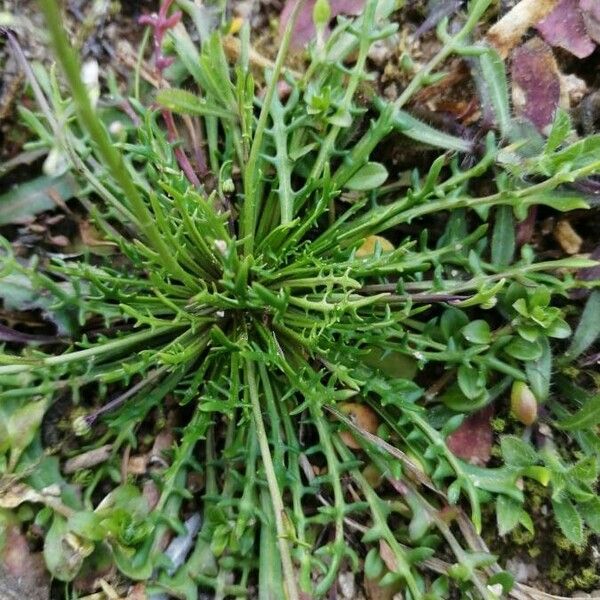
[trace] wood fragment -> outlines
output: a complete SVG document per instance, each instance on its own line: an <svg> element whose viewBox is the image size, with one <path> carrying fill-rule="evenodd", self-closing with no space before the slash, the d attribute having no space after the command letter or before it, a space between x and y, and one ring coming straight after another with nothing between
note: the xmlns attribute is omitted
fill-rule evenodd
<svg viewBox="0 0 600 600"><path fill-rule="evenodd" d="M490 28L487 34L487 39L490 44L495 47L502 58L506 58L512 48L516 46L529 28L537 23L547 16L554 8L559 0L522 0L500 19L497 23Z"/></svg>
<svg viewBox="0 0 600 600"><path fill-rule="evenodd" d="M107 461L110 457L112 449L112 445L108 444L91 450L67 460L63 467L63 472L66 474L71 474L85 469L90 468Z"/></svg>

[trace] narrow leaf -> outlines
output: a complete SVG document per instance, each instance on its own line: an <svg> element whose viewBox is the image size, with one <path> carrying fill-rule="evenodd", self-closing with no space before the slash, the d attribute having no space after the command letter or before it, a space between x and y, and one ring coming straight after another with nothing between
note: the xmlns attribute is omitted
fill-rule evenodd
<svg viewBox="0 0 600 600"><path fill-rule="evenodd" d="M574 360L588 349L596 340L600 334L600 291L595 289L590 296L587 302L578 325L566 354L566 356L570 361Z"/></svg>
<svg viewBox="0 0 600 600"><path fill-rule="evenodd" d="M226 120L230 120L234 117L231 112L223 109L192 93L182 89L171 88L161 90L157 93L156 100L160 105L169 110L179 114L184 114L204 116L215 116Z"/></svg>
<svg viewBox="0 0 600 600"><path fill-rule="evenodd" d="M500 206L496 211L496 216L492 238L491 252L492 262L496 267L504 267L510 264L512 261L515 249L515 226L511 208L508 206Z"/></svg>
<svg viewBox="0 0 600 600"><path fill-rule="evenodd" d="M479 58L479 63L485 91L486 99L490 104L493 109L499 129L503 137L507 137L509 132L511 121L511 115L507 79L503 61L495 50L490 49L488 52L482 54Z"/></svg>
<svg viewBox="0 0 600 600"><path fill-rule="evenodd" d="M537 343L541 345L542 349L542 354L536 360L528 361L525 365L526 374L532 391L539 402L543 402L548 399L551 379L552 354L548 338L544 337L540 337Z"/></svg>
<svg viewBox="0 0 600 600"><path fill-rule="evenodd" d="M394 113L394 118L393 125L397 129L404 135L421 143L449 150L461 152L472 152L472 142L446 133L438 130L426 124L404 111L399 110Z"/></svg>

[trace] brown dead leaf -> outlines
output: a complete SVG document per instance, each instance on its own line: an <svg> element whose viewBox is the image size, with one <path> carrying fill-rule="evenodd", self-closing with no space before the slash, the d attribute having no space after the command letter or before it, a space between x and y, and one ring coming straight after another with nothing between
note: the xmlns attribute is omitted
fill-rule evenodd
<svg viewBox="0 0 600 600"><path fill-rule="evenodd" d="M60 489L58 485L49 486L40 492L25 484L20 483L11 486L7 489L0 488L0 508L12 509L16 508L22 504L28 502L44 504L65 517L70 517L74 511L62 503L60 499Z"/></svg>
<svg viewBox="0 0 600 600"><path fill-rule="evenodd" d="M53 245L60 248L64 248L68 246L70 242L68 238L64 235L58 234L60 235L52 235L48 237L48 242Z"/></svg>
<svg viewBox="0 0 600 600"><path fill-rule="evenodd" d="M99 578L98 582L107 600L121 600L121 596L113 586L109 582L102 578Z"/></svg>
<svg viewBox="0 0 600 600"><path fill-rule="evenodd" d="M489 30L487 34L487 38L490 44L495 47L499 54L505 59L511 50L518 44L528 29L546 17L554 8L559 0L522 0L507 13L493 26Z"/></svg>
<svg viewBox="0 0 600 600"><path fill-rule="evenodd" d="M148 455L139 455L137 456L133 456L128 459L127 466L127 473L131 475L141 475L145 474L147 470L148 460Z"/></svg>
<svg viewBox="0 0 600 600"><path fill-rule="evenodd" d="M397 562L392 550L388 544L388 543L383 540L380 540L380 556L387 568L392 572L396 572L398 568Z"/></svg>
<svg viewBox="0 0 600 600"><path fill-rule="evenodd" d="M79 223L79 234L81 239L81 243L94 253L101 255L108 255L116 252L117 244L113 242L106 240L93 224L86 220L81 220Z"/></svg>
<svg viewBox="0 0 600 600"><path fill-rule="evenodd" d="M168 463L166 460L165 453L171 448L174 438L170 427L160 432L156 435L149 457L149 462L152 464L159 464L160 466L167 467Z"/></svg>
<svg viewBox="0 0 600 600"><path fill-rule="evenodd" d="M471 415L451 434L447 438L446 443L453 454L466 461L475 465L484 466L489 460L491 456L491 450L493 439L493 434L490 422L494 412L493 404Z"/></svg>
<svg viewBox="0 0 600 600"><path fill-rule="evenodd" d="M395 594L395 586L389 586L381 587L378 580L365 578L363 584L366 597L369 600L394 600Z"/></svg>
<svg viewBox="0 0 600 600"><path fill-rule="evenodd" d="M0 556L0 599L12 600L12 596L7 594L6 589L14 593L15 599L48 600L50 581L41 552L31 552L27 540L20 530L19 525L13 524L5 528L5 543Z"/></svg>
<svg viewBox="0 0 600 600"><path fill-rule="evenodd" d="M373 410L366 405L357 403L344 403L339 406L341 412L348 416L358 427L372 434L376 433L379 423L379 419ZM361 445L358 443L353 434L347 431L344 431L339 434L341 438L347 446L353 449L360 449Z"/></svg>
<svg viewBox="0 0 600 600"><path fill-rule="evenodd" d="M568 220L560 219L556 225L553 234L555 238L566 253L572 255L579 253L581 249L583 241Z"/></svg>
<svg viewBox="0 0 600 600"><path fill-rule="evenodd" d="M160 498L160 492L156 483L152 480L148 480L144 482L142 490L142 495L146 500L148 504L149 510L153 510L156 506Z"/></svg>
<svg viewBox="0 0 600 600"><path fill-rule="evenodd" d="M369 484L373 489L377 489L381 485L383 481L383 474L374 464L370 463L363 469L362 474Z"/></svg>

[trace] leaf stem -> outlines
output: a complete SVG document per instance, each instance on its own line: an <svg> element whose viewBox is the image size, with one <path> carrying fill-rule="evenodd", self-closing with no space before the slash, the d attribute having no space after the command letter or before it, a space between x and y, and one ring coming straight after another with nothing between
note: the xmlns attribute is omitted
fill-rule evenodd
<svg viewBox="0 0 600 600"><path fill-rule="evenodd" d="M135 184L120 153L115 147L107 131L98 117L92 105L86 88L81 79L80 73L81 69L79 59L71 47L63 27L60 11L55 0L40 0L40 4L57 58L62 67L71 90L80 121L96 144L98 152L122 190L124 196L132 205L142 232L151 242L173 275L180 277L185 281L189 276L176 261L157 228L152 214L146 205Z"/></svg>
<svg viewBox="0 0 600 600"><path fill-rule="evenodd" d="M242 219L242 233L244 240L244 250L246 254L252 254L254 247L254 235L256 212L258 204L258 192L260 188L258 183L260 176L259 159L263 140L274 95L277 90L278 80L288 53L292 32L304 0L297 0L287 24L270 78L254 135L248 160L244 170L244 201Z"/></svg>
<svg viewBox="0 0 600 600"><path fill-rule="evenodd" d="M262 414L254 362L246 358L246 370L247 382L255 425L264 468L274 513L283 572L287 594L287 600L300 600L296 584L294 570L288 540L289 534L284 523L284 507L274 468Z"/></svg>

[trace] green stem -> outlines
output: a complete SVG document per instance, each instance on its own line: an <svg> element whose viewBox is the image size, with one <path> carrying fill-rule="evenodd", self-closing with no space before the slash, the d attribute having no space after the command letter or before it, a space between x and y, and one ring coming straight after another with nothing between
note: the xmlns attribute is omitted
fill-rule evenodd
<svg viewBox="0 0 600 600"><path fill-rule="evenodd" d="M277 90L278 81L287 55L293 29L305 0L296 0L296 4L288 21L270 78L254 135L248 160L244 170L244 202L242 218L242 233L244 240L244 250L246 254L252 254L254 247L254 235L256 211L258 204L258 182L260 178L259 165L259 159L268 118L270 113L274 95Z"/></svg>
<svg viewBox="0 0 600 600"><path fill-rule="evenodd" d="M350 113L352 100L359 84L363 73L365 64L372 42L370 34L374 27L375 11L377 2L372 0L367 3L364 14L361 33L358 57L350 79L347 85L346 92L338 110L339 114ZM326 162L330 160L338 136L343 127L340 125L334 125L329 132L320 149L319 153L307 180L316 180L320 177Z"/></svg>
<svg viewBox="0 0 600 600"><path fill-rule="evenodd" d="M395 108L400 108L407 103L422 86L431 73L439 66L464 42L466 38L478 24L480 18L490 4L492 0L479 0L473 5L468 18L461 30L454 36L448 39L440 51L413 77L411 81L399 97L394 102Z"/></svg>
<svg viewBox="0 0 600 600"><path fill-rule="evenodd" d="M44 358L40 360L33 360L23 363L0 366L0 375L14 374L46 366L54 366L78 361L112 352L119 351L141 342L185 327L185 325L177 325L158 328L129 335L123 338L117 339L107 343L82 350ZM11 360L16 360L16 357L10 356Z"/></svg>
<svg viewBox="0 0 600 600"><path fill-rule="evenodd" d="M70 44L63 27L61 14L55 0L41 0L39 2L56 56L62 67L70 88L80 121L96 144L100 156L119 185L125 197L131 204L142 232L151 242L163 260L169 267L173 275L186 280L189 276L173 258L173 253L162 238L152 215L140 194L128 170L124 161L92 106L87 90L80 77L81 67L79 59Z"/></svg>
<svg viewBox="0 0 600 600"><path fill-rule="evenodd" d="M246 358L246 368L247 382L260 450L261 454L274 514L281 560L287 595L287 600L301 600L296 585L294 570L288 540L289 535L284 522L285 511L282 498L278 484L269 447L269 444L262 415L254 362Z"/></svg>

